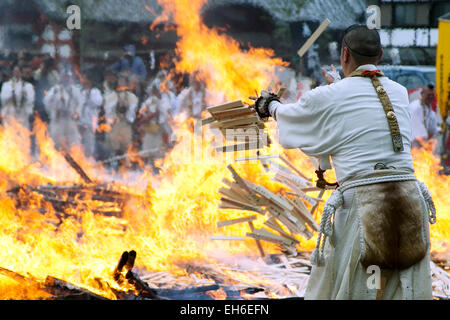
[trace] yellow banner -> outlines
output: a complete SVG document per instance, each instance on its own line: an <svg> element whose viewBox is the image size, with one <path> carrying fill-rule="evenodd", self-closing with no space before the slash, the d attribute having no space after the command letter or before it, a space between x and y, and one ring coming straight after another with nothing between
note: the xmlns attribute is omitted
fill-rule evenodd
<svg viewBox="0 0 450 320"><path fill-rule="evenodd" d="M438 99L438 105L440 109L443 118L448 115L448 113L450 110L450 20L441 19L439 20L438 43L437 47L436 64L436 88Z"/></svg>

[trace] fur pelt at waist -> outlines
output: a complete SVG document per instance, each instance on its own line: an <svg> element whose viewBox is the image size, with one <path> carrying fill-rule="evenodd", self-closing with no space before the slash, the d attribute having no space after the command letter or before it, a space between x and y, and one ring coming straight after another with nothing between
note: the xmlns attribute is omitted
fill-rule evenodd
<svg viewBox="0 0 450 320"><path fill-rule="evenodd" d="M363 266L376 265L381 268L396 269L405 269L419 262L426 254L428 245L424 230L424 210L418 190L414 181L405 181L403 182L391 182L374 184L366 186L357 187L358 207L361 223L363 243L361 262Z"/></svg>

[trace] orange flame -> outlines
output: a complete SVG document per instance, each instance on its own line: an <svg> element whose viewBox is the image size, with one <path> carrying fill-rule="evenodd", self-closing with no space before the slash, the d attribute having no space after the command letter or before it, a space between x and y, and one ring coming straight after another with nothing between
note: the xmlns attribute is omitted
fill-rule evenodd
<svg viewBox="0 0 450 320"><path fill-rule="evenodd" d="M241 50L239 43L224 34L219 34L217 30L208 28L201 20L199 12L207 0L158 0L165 12L153 24L159 23L172 17L174 22L177 26L177 33L180 38L176 51L179 58L176 68L177 72L192 74L199 71L201 79L205 81L207 89L217 93L223 93L226 100L244 99L250 95L254 95L255 90L266 88L274 81L274 71L277 66L287 65L279 58L274 58L274 53L271 49L250 48L248 52Z"/></svg>
<svg viewBox="0 0 450 320"><path fill-rule="evenodd" d="M185 275L186 271L177 266L180 261L198 259L214 263L211 252L216 256L238 254L256 257L258 253L254 240L210 242L209 236L217 234L243 237L250 230L247 224L237 224L218 230L217 221L236 219L249 214L238 210L217 210L221 197L217 191L222 185L222 178L233 179L227 168L228 162L213 156L215 152L208 134L201 136L192 133L187 122L182 122L181 117L176 119L175 133L179 141L170 153L156 163L160 170L160 176L155 176L150 168L141 173L123 172L111 178L111 173L93 160L85 157L80 146L71 146L70 154L94 181L108 182L112 186L133 196L124 208L122 217L96 215L93 210L98 204L93 200L72 210L62 221L52 207L46 207L44 212L37 210L42 207L42 197L34 193L20 195L29 198L28 208L17 209L14 200L6 191L20 185L66 185L83 184L82 180L55 148L44 125L38 122L36 132L40 156L39 163L30 153L29 132L14 121L4 121L0 133L0 266L21 273L43 279L48 275L61 278L109 298L114 298L113 293L101 283L115 284L112 273L123 251L133 249L137 251L136 267L141 271L167 271L177 275ZM160 2L165 10L164 19L172 14L178 26L178 33L181 39L176 49L180 59L176 70L191 73L198 70L212 92L222 92L227 100L240 99L270 85L275 67L283 64L281 60L273 57L273 52L261 49L252 49L243 53L236 42L204 26L197 13L206 1L166 0ZM438 159L427 149L412 151L417 175L429 187L437 207L438 223L431 228L433 250L442 250L449 239L450 202L448 195L449 177L439 175ZM233 164L240 175L273 191L278 191L283 186L270 180L271 174L265 173L258 162ZM0 299L26 299L44 297L44 292L23 286L0 274ZM266 153L285 153L301 172L312 177L315 170L307 158L297 150L284 150L274 142ZM298 237L300 250L309 250L315 246L316 238L308 240ZM238 274L229 271L231 278L238 278L248 283L256 281L248 274ZM266 217L260 216L253 222L256 228L262 227ZM266 253L278 252L274 245L263 243ZM226 297L219 291L210 294L218 299ZM280 284L271 284L281 290ZM329 179L334 180L331 172ZM260 276L258 282L264 282Z"/></svg>

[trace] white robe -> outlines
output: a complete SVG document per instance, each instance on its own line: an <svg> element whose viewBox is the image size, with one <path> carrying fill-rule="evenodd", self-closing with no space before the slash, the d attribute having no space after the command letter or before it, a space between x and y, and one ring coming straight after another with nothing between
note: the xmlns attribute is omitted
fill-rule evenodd
<svg viewBox="0 0 450 320"><path fill-rule="evenodd" d="M162 133L160 129L154 131L149 128L154 127L159 127L159 113L160 105L162 101L154 96L150 96L143 104L141 108L141 113L143 118L144 118L154 113L158 114L147 122L148 123L143 124L144 128L143 129L144 134L142 144L142 150L146 150L159 149L162 145Z"/></svg>
<svg viewBox="0 0 450 320"><path fill-rule="evenodd" d="M78 117L78 108L81 102L81 92L80 88L74 85L70 85L66 87L61 85L54 85L44 97L44 104L47 112L50 116L49 132L57 147L61 146L65 146L69 147L73 144L79 144L80 142L79 134L76 120Z"/></svg>
<svg viewBox="0 0 450 320"><path fill-rule="evenodd" d="M432 110L430 106L423 106L419 99L412 102L409 106L409 110L411 115L412 133L412 139L415 140L419 138L426 140L432 137L438 133L438 129L437 118L436 113Z"/></svg>
<svg viewBox="0 0 450 320"><path fill-rule="evenodd" d="M393 152L392 142L386 116L380 101L369 78L357 77L343 79L330 85L318 87L303 94L299 101L292 104L280 104L276 102L271 102L271 109L276 109L276 117L280 144L285 148L299 148L306 154L313 157L326 158L331 157L338 181L342 182L364 170L370 169L380 162L390 167L414 169L410 152L411 138L411 120L408 108L408 94L406 88L386 77L379 78L390 99L397 117L405 151L398 153ZM372 64L359 67L371 70L376 69Z"/></svg>
<svg viewBox="0 0 450 320"><path fill-rule="evenodd" d="M269 111L276 116L280 144L286 148L299 148L309 156L324 158L331 156L339 183L352 180L373 171L375 164L380 163L396 167L399 172L413 173L413 165L410 151L411 131L407 89L383 76L380 80L390 99L397 117L403 140L404 152L394 153L389 129L385 113L370 79L361 77L353 77L344 79L333 84L317 88L305 93L297 103L284 105L272 101ZM350 189L344 193L344 206L336 211L333 221L333 242L328 238L324 245L325 265L313 267L304 299L375 299L379 293L376 289L370 289L367 284L370 276L360 263L361 251L361 226L359 222L359 209L356 189ZM426 256L418 263L402 271L381 270L382 277L386 279L386 286L379 297L383 299L431 299L430 257L428 251ZM372 65L366 65L359 68L373 70L377 68ZM425 234L429 237L428 226ZM428 213L423 209L424 217Z"/></svg>
<svg viewBox="0 0 450 320"><path fill-rule="evenodd" d="M11 116L22 125L28 129L30 129L29 118L33 113L35 98L35 91L33 86L29 83L22 80L11 79L3 84L1 90L1 100L2 104L1 113L1 117Z"/></svg>

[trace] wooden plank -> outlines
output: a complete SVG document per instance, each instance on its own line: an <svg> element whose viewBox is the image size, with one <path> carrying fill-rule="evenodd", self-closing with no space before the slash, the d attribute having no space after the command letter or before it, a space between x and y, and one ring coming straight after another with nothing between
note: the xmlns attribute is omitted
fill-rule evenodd
<svg viewBox="0 0 450 320"><path fill-rule="evenodd" d="M243 241L247 239L245 237L231 236L210 236L209 239L212 240L232 240Z"/></svg>
<svg viewBox="0 0 450 320"><path fill-rule="evenodd" d="M241 210L245 210L240 207L228 204L219 204L218 208L221 209L228 209Z"/></svg>
<svg viewBox="0 0 450 320"><path fill-rule="evenodd" d="M231 187L231 185L234 183L232 182L228 179L227 178L223 178L222 180L222 184L223 182L226 186Z"/></svg>
<svg viewBox="0 0 450 320"><path fill-rule="evenodd" d="M285 172L282 170L278 170L276 173L276 174L281 176L286 179L287 179L298 185L300 186L298 187L308 187L312 185L312 183L306 179L300 176Z"/></svg>
<svg viewBox="0 0 450 320"><path fill-rule="evenodd" d="M269 227L275 230L281 234L279 235L281 235L289 239L290 239L298 244L300 242L292 236L286 233L279 224L275 218L271 217L265 222L263 223L265 224Z"/></svg>
<svg viewBox="0 0 450 320"><path fill-rule="evenodd" d="M92 182L92 181L88 176L86 173L75 160L71 157L69 153L65 152L63 152L63 155L66 160L70 165L80 176L85 182L86 183L91 184Z"/></svg>
<svg viewBox="0 0 450 320"><path fill-rule="evenodd" d="M286 211L281 209L274 206L270 206L268 209L270 215L277 218L280 222L284 224L289 230L291 232L294 234L298 234L302 232L306 229L305 226L298 223L298 220Z"/></svg>
<svg viewBox="0 0 450 320"><path fill-rule="evenodd" d="M293 199L293 201L296 205L295 209L308 224L313 230L317 231L319 230L319 226L318 225L314 219L311 213L306 207L302 200L298 199Z"/></svg>
<svg viewBox="0 0 450 320"><path fill-rule="evenodd" d="M261 198L259 198L256 194L252 193L253 194L249 194L243 189L242 189L240 185L235 182L231 184L230 189L234 191L235 193L239 193L241 196L247 198L246 202L253 203L253 205L260 206L266 205L268 203L265 199Z"/></svg>
<svg viewBox="0 0 450 320"><path fill-rule="evenodd" d="M277 98L281 98L284 94L286 91L286 87L280 87L277 92L276 95L279 97Z"/></svg>
<svg viewBox="0 0 450 320"><path fill-rule="evenodd" d="M234 118L246 116L255 114L256 111L254 109L250 109L250 108L246 106L244 107L231 109L223 112L213 114L213 118L219 121L222 121Z"/></svg>
<svg viewBox="0 0 450 320"><path fill-rule="evenodd" d="M256 124L260 121L259 117L255 114L253 115L252 113L252 115L235 118L228 120L215 122L210 125L211 128L217 128L228 129L240 126L247 126Z"/></svg>
<svg viewBox="0 0 450 320"><path fill-rule="evenodd" d="M251 233L247 233L246 235L253 238L261 240L269 241L275 243L285 245L292 247L295 247L297 243L296 242L284 237L280 235L275 234L263 228L259 229L254 229Z"/></svg>
<svg viewBox="0 0 450 320"><path fill-rule="evenodd" d="M294 207L267 189L262 186L260 186L252 185L251 188L253 191L257 193L286 210L291 211Z"/></svg>
<svg viewBox="0 0 450 320"><path fill-rule="evenodd" d="M207 118L203 119L202 120L202 126L208 124L212 123L216 121L216 119L212 117Z"/></svg>
<svg viewBox="0 0 450 320"><path fill-rule="evenodd" d="M246 203L253 205L253 203L248 203L252 201L248 199L244 194L240 193L237 192L231 189L220 188L219 191L219 193L229 198Z"/></svg>
<svg viewBox="0 0 450 320"><path fill-rule="evenodd" d="M251 198L252 202L260 206L261 205L265 205L266 201L258 196L252 189L250 186L253 186L253 184L247 180L239 176L239 175L234 169L232 165L231 164L226 167L229 169L233 176L236 182L236 185L232 184L231 189L237 189L237 185L247 197Z"/></svg>
<svg viewBox="0 0 450 320"><path fill-rule="evenodd" d="M228 226L241 223L250 222L256 220L257 216L255 215L251 215L253 216L248 216L246 217L229 220L220 221L217 223L217 227L221 227Z"/></svg>
<svg viewBox="0 0 450 320"><path fill-rule="evenodd" d="M279 156L277 155L267 155L263 156L255 156L249 157L235 158L234 161L244 161L259 160L263 160L272 158L276 158Z"/></svg>
<svg viewBox="0 0 450 320"><path fill-rule="evenodd" d="M206 110L212 114L227 110L235 108L243 107L244 105L241 100L237 100L235 101L229 102L221 105L209 107Z"/></svg>
<svg viewBox="0 0 450 320"><path fill-rule="evenodd" d="M329 25L331 21L327 18L321 24L314 32L309 38L298 51L298 54L301 58L313 44L317 39Z"/></svg>
<svg viewBox="0 0 450 320"><path fill-rule="evenodd" d="M306 193L307 192L313 192L320 191L323 189L316 187L304 187L306 188L302 188L302 191Z"/></svg>
<svg viewBox="0 0 450 320"><path fill-rule="evenodd" d="M319 202L318 202L311 208L310 213L312 216L317 208L318 208ZM322 198L323 195L325 191L326 190L322 189L319 194L318 198Z"/></svg>
<svg viewBox="0 0 450 320"><path fill-rule="evenodd" d="M264 214L264 212L259 207L247 204L242 202L227 198L221 197L220 200L226 204L230 204L234 206L238 206L246 210L254 211L260 213L260 214Z"/></svg>
<svg viewBox="0 0 450 320"><path fill-rule="evenodd" d="M309 180L309 178L305 175L292 164L288 159L281 155L279 156L280 160L281 160L287 165L296 173L304 179L307 180Z"/></svg>
<svg viewBox="0 0 450 320"><path fill-rule="evenodd" d="M265 253L263 249L262 245L259 239L255 239L255 242L262 258L266 257L265 256ZM249 221L248 223L251 231L252 233L255 229L254 226L252 222L253 221Z"/></svg>
<svg viewBox="0 0 450 320"><path fill-rule="evenodd" d="M217 147L215 148L216 152L234 152L251 150L255 150L260 149L268 145L266 144L268 143L264 143L264 141L259 140L257 141L238 144L229 145Z"/></svg>
<svg viewBox="0 0 450 320"><path fill-rule="evenodd" d="M227 166L228 170L231 172L234 179L237 183L243 189L249 194L247 195L252 195L253 193L252 189L250 188L246 182L235 170L231 164Z"/></svg>

